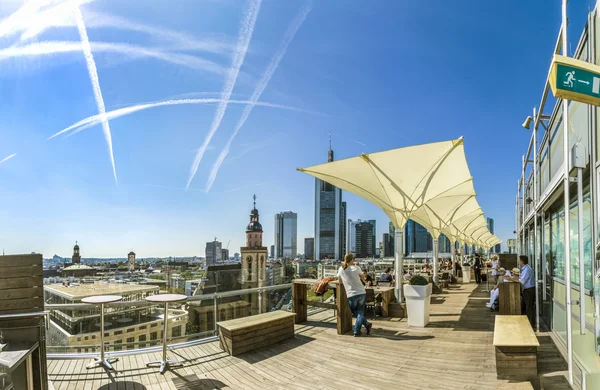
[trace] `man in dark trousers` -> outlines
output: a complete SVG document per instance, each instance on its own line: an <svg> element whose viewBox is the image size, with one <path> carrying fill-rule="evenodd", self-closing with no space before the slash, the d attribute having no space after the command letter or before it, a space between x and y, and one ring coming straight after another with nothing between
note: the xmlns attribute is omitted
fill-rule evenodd
<svg viewBox="0 0 600 390"><path fill-rule="evenodd" d="M474 268L475 280L477 284L481 284L481 274L482 264L483 266L481 259L479 255L476 255L476 256L473 268Z"/></svg>
<svg viewBox="0 0 600 390"><path fill-rule="evenodd" d="M524 301L526 314L530 323L533 328L535 328L535 280L534 273L532 269L529 265L527 256L522 255L519 257L521 268L520 272L519 281L522 285L523 301Z"/></svg>

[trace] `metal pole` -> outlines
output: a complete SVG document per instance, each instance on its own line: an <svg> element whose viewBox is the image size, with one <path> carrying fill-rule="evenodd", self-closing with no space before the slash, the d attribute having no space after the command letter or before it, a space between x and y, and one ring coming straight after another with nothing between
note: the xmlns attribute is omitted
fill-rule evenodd
<svg viewBox="0 0 600 390"><path fill-rule="evenodd" d="M578 247L580 279L579 288L580 286L580 334L585 336L586 332L585 315L586 315L585 308L585 282L584 252L583 229L583 168L577 168L577 183L578 215Z"/></svg>
<svg viewBox="0 0 600 390"><path fill-rule="evenodd" d="M433 279L436 284L438 283L438 257L439 243L439 239L434 237L433 242Z"/></svg>
<svg viewBox="0 0 600 390"><path fill-rule="evenodd" d="M166 355L167 351L167 336L168 308L168 302L164 302L164 316L163 337L163 346L162 357L162 361L165 362L167 361Z"/></svg>
<svg viewBox="0 0 600 390"><path fill-rule="evenodd" d="M402 283L403 279L403 253L402 249L403 245L403 229L396 227L395 234L395 261L396 283L396 296L399 303L402 303L403 299Z"/></svg>
<svg viewBox="0 0 600 390"><path fill-rule="evenodd" d="M101 345L100 352L100 361L103 363L105 359L105 354L104 347L105 349L104 342L104 314L104 303L100 303L101 317L101 328L100 341Z"/></svg>
<svg viewBox="0 0 600 390"><path fill-rule="evenodd" d="M213 316L214 330L216 336L217 328L217 315L218 311L217 302L217 296L214 297L213 313L214 312Z"/></svg>
<svg viewBox="0 0 600 390"><path fill-rule="evenodd" d="M537 114L535 106L533 109L533 138L534 142L533 149L534 160L533 169L534 180L533 199L532 206L534 210L534 259L532 259L535 266L535 298L536 320L536 331L539 332L539 289L539 269L541 264L541 260L538 262L539 255L538 250L538 228L537 221L538 217L537 212L537 187L538 189L537 179L537 125L536 127L537 120L536 116Z"/></svg>
<svg viewBox="0 0 600 390"><path fill-rule="evenodd" d="M562 99L563 111L563 158L564 176L563 180L564 194L564 244L563 244L565 260L566 298L566 309L567 321L566 321L568 364L568 380L571 386L573 385L573 357L572 334L572 313L571 290L571 279L570 242L570 231L569 210L570 206L569 185L569 141L568 126L569 122L568 117L568 100ZM567 0L562 0L562 54L568 57L567 22Z"/></svg>

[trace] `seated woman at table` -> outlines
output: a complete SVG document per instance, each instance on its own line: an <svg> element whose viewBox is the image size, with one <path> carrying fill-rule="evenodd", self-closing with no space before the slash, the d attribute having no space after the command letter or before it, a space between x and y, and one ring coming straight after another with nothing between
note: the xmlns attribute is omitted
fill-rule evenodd
<svg viewBox="0 0 600 390"><path fill-rule="evenodd" d="M379 281L388 282L392 282L393 280L393 278L391 274L391 268L388 267L383 274L380 275L379 280Z"/></svg>
<svg viewBox="0 0 600 390"><path fill-rule="evenodd" d="M367 270L363 270L362 273L363 276L361 280L364 286L369 287L373 286L373 279L370 274L368 274Z"/></svg>
<svg viewBox="0 0 600 390"><path fill-rule="evenodd" d="M487 304L486 302L486 307L491 308L494 302L499 296L499 284L504 282L505 278L510 277L511 275L510 271L506 271L504 268L500 268L499 271L499 276L498 281L496 285L490 292L490 300Z"/></svg>

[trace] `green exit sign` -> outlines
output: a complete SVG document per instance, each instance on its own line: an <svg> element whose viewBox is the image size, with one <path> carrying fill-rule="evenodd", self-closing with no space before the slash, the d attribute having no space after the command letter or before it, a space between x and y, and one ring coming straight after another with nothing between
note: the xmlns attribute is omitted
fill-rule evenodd
<svg viewBox="0 0 600 390"><path fill-rule="evenodd" d="M589 104L600 106L600 66L595 65L590 63L559 55L555 55L553 61L549 80L553 93L556 98L563 98Z"/></svg>

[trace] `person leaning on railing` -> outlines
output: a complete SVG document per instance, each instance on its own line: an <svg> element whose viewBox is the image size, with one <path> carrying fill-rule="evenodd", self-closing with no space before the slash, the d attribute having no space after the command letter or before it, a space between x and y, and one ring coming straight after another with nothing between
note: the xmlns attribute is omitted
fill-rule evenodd
<svg viewBox="0 0 600 390"><path fill-rule="evenodd" d="M344 287L349 301L349 305L352 313L356 318L354 329L354 336L356 337L361 335L361 327L364 326L368 335L371 333L372 324L368 322L365 316L366 302L366 291L362 281L363 277L361 268L354 263L354 256L350 253L345 255L342 265L338 271L337 276Z"/></svg>

